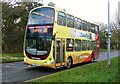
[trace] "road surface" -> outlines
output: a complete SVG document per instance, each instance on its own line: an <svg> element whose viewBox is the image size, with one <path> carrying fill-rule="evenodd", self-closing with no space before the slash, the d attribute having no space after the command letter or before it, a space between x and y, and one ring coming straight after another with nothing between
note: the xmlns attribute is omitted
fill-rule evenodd
<svg viewBox="0 0 120 84"><path fill-rule="evenodd" d="M2 82L12 82L12 84L17 82L21 82L25 81L39 77L40 77L51 74L61 71L66 70L65 68L60 69L56 70L47 68L40 67L36 67L28 69L25 69L28 67L22 63L24 62L14 62L12 63L6 63L2 64L2 73L0 71L0 75L2 74ZM100 53L98 61L106 60L107 58L107 52L102 52L104 53ZM120 51L115 51L117 52L111 52L110 57L111 58L115 57L119 55L120 55ZM76 66L73 66L72 68L80 66L80 65ZM1 67L1 63L0 65Z"/></svg>

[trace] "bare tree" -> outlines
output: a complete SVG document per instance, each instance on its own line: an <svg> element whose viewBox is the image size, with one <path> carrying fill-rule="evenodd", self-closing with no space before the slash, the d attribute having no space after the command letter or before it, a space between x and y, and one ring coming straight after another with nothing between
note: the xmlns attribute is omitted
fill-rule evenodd
<svg viewBox="0 0 120 84"><path fill-rule="evenodd" d="M120 49L120 41L119 43L120 39L119 36L120 38L120 25L119 27L120 23L119 20L119 16L118 12L115 13L115 17L114 21L111 22L111 30L112 34L111 43L115 46L116 46L117 49Z"/></svg>

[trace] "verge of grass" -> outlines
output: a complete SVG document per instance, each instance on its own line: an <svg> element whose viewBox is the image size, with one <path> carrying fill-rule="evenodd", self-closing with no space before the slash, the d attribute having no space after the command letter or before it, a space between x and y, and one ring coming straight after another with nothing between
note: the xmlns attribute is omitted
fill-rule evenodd
<svg viewBox="0 0 120 84"><path fill-rule="evenodd" d="M101 49L101 47L99 51L102 52L107 52L107 49ZM117 51L117 49L112 49L109 51L113 52Z"/></svg>
<svg viewBox="0 0 120 84"><path fill-rule="evenodd" d="M23 59L23 54L21 53L13 53L9 54L0 54L0 58L1 60L0 61L3 63L14 62L18 61L22 61Z"/></svg>
<svg viewBox="0 0 120 84"><path fill-rule="evenodd" d="M8 53L2 53L1 55L0 53L0 57L3 56L10 56L17 57L15 56L19 57L23 57L23 53L12 53L6 54Z"/></svg>
<svg viewBox="0 0 120 84"><path fill-rule="evenodd" d="M120 57L116 57L116 58L111 59L111 65L108 66L107 63L107 61L96 62L91 64L84 65L77 68L72 69L60 72L57 73L52 75L40 78L38 78L29 82L30 84L34 84L36 82L44 83L45 82L52 82L50 83L54 82L58 83L59 82L64 82L62 83L67 82L108 82L112 83L116 82L120 82L120 80L117 79L120 79L120 73L118 72L118 68L120 63L117 61L120 60Z"/></svg>

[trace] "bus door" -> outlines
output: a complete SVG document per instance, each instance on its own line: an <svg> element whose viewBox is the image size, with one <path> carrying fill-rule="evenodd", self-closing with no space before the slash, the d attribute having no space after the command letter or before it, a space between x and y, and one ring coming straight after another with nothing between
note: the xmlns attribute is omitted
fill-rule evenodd
<svg viewBox="0 0 120 84"><path fill-rule="evenodd" d="M55 57L56 63L56 67L59 66L61 66L65 64L64 61L65 63L65 41L61 39L57 39L55 43L55 48L56 46L55 50L56 52Z"/></svg>

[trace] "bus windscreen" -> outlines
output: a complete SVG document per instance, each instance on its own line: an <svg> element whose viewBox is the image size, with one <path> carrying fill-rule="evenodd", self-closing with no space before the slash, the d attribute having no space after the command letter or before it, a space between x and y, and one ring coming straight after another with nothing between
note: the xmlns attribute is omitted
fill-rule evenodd
<svg viewBox="0 0 120 84"><path fill-rule="evenodd" d="M52 8L39 8L34 10L30 13L28 21L28 25L39 25L52 24L54 23L54 9Z"/></svg>
<svg viewBox="0 0 120 84"><path fill-rule="evenodd" d="M26 40L26 52L32 55L37 55L35 56L40 55L44 55L48 53L49 53L51 46L52 38L50 37L40 37L34 38L36 37L32 38L28 37Z"/></svg>

